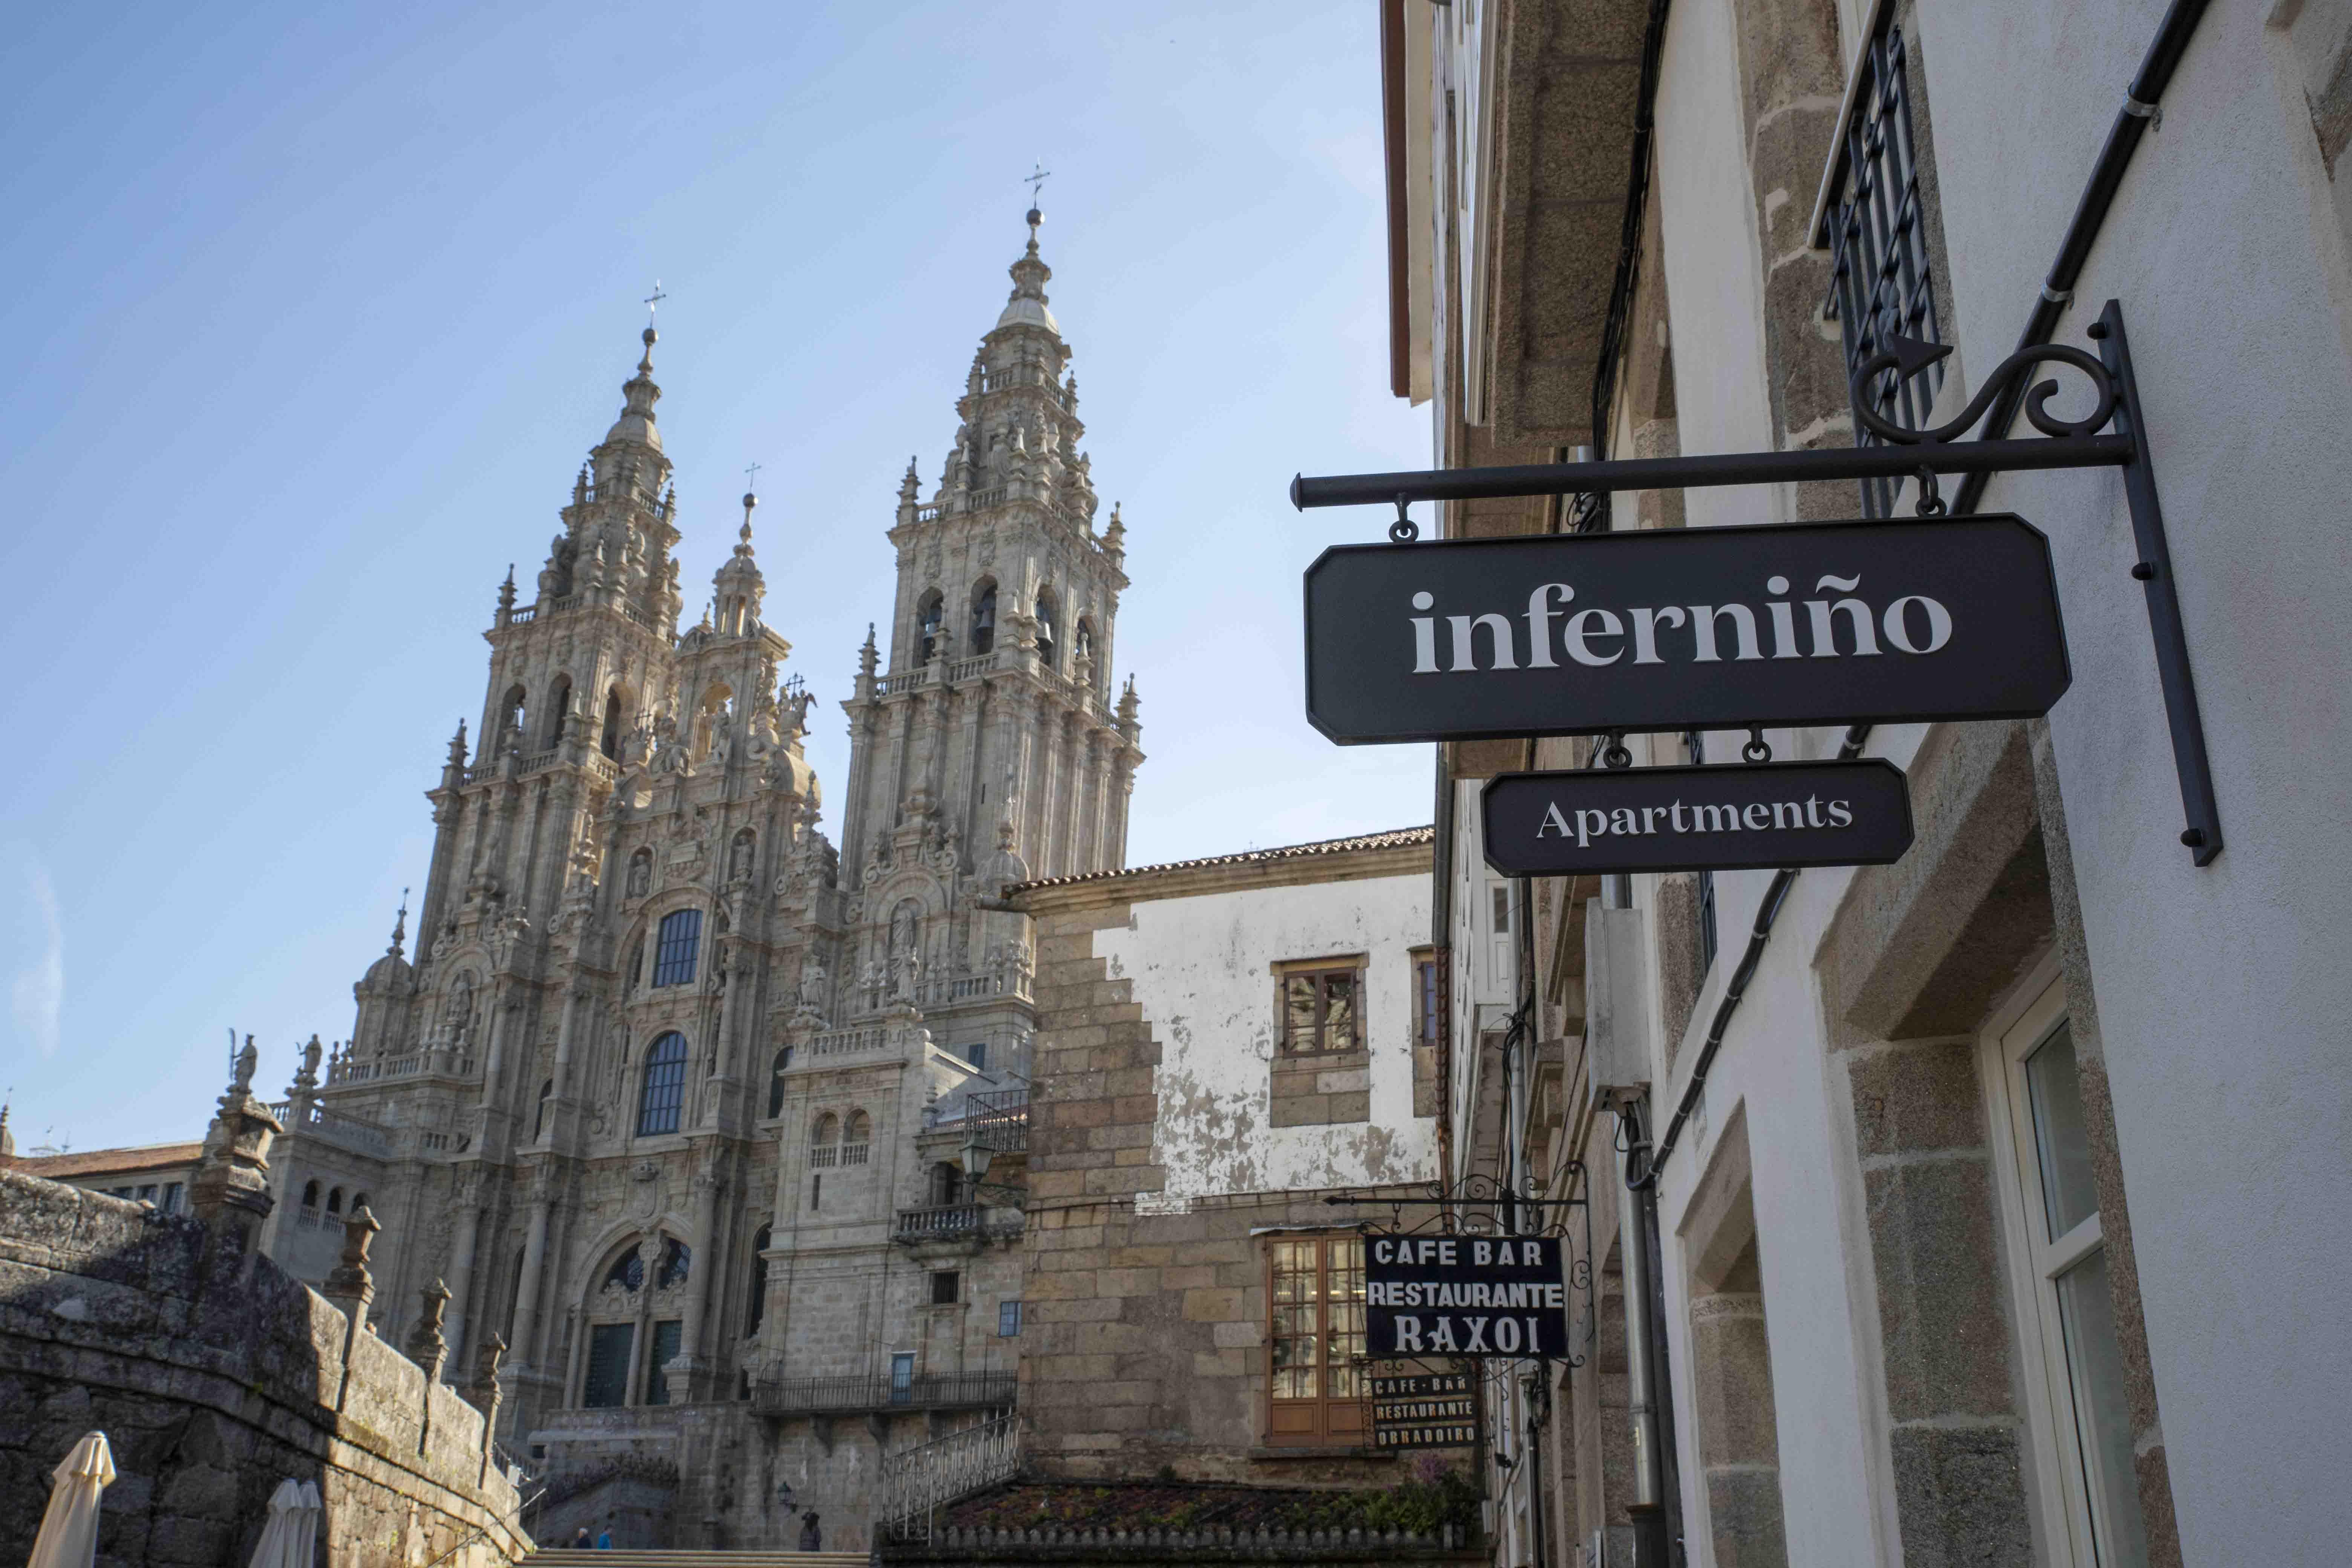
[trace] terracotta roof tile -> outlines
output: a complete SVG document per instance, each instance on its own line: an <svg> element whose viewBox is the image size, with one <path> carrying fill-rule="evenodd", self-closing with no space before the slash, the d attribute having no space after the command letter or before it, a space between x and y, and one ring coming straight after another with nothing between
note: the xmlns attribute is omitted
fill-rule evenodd
<svg viewBox="0 0 2352 1568"><path fill-rule="evenodd" d="M1055 888L1167 871L1296 859L1367 850L1399 848L1434 844L1434 827L1426 826L1225 855L1027 881L1007 887L1008 895L1033 889Z"/></svg>
<svg viewBox="0 0 2352 1568"><path fill-rule="evenodd" d="M63 1180L114 1172L131 1173L194 1163L205 1146L199 1142L96 1150L42 1156L14 1156L5 1162L7 1167L25 1174L53 1180Z"/></svg>

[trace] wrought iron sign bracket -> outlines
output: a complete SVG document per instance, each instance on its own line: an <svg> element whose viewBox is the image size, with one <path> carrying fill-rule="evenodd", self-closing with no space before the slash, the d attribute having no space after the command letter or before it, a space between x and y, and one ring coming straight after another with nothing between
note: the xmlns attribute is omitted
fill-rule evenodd
<svg viewBox="0 0 2352 1568"><path fill-rule="evenodd" d="M1398 509L1391 540L1402 544L1419 537L1404 509L1413 500L1442 501L1815 481L1917 479L1925 500L1935 497L1934 476L2101 467L2120 468L2138 557L2129 570L2143 587L2186 823L2179 838L2200 868L2219 857L2224 843L2142 409L2118 301L2109 300L2088 331L2099 353L2057 344L2028 345L2000 362L1958 416L1930 429L1910 430L1885 419L1873 389L1890 376L1899 384L1949 353L1951 349L1898 337L1859 366L1850 380L1857 421L1885 444L1846 447L1293 479L1289 498L1298 509L1379 503ZM2067 365L2088 377L2098 398L2088 417L2069 421L2049 412L2056 382L2035 383L2023 396L2025 416L2041 437L1963 439L2019 377L2044 361ZM1940 498L1922 507L1924 522L1943 515Z"/></svg>

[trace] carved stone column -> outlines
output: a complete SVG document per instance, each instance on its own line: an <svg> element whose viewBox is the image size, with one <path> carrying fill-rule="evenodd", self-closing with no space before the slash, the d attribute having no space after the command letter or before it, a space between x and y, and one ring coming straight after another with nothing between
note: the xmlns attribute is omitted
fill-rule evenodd
<svg viewBox="0 0 2352 1568"><path fill-rule="evenodd" d="M705 1163L694 1177L695 1198L690 1243L691 1255L679 1353L664 1371L669 1381L669 1396L672 1403L687 1403L707 1389L710 1367L700 1351L716 1258L713 1243L719 1198L722 1182L724 1155L714 1146L705 1145Z"/></svg>

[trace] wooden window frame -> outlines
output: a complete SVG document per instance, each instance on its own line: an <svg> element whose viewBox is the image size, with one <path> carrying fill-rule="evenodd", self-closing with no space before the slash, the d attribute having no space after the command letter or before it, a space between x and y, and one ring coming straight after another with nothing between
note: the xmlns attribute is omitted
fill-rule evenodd
<svg viewBox="0 0 2352 1568"><path fill-rule="evenodd" d="M1359 953L1278 963L1274 966L1277 1056L1294 1058L1328 1058L1366 1050L1365 995L1369 956ZM1348 1042L1338 1046L1318 1043L1303 1047L1295 1043L1289 1002L1291 982L1303 979L1315 981L1316 1016L1312 1030L1318 1042L1328 1037L1329 993L1325 982L1344 976L1350 987L1352 1006Z"/></svg>
<svg viewBox="0 0 2352 1568"><path fill-rule="evenodd" d="M1368 1369L1353 1363L1364 1343L1362 1241L1359 1234L1349 1231L1276 1234L1266 1237L1262 1267L1265 1284L1265 1395L1261 1405L1263 1443L1267 1447L1364 1447L1369 1442ZM1312 1372L1319 1386L1318 1394L1304 1399L1278 1396L1276 1355L1277 1262L1284 1247L1303 1245L1316 1249L1315 1328L1311 1336L1318 1350ZM1335 1271L1342 1282L1353 1278L1354 1331L1331 1321ZM1353 1248L1353 1268L1332 1268L1333 1248ZM1357 1348L1342 1359L1336 1353L1351 1342ZM1334 1387L1343 1378L1354 1384L1351 1392Z"/></svg>

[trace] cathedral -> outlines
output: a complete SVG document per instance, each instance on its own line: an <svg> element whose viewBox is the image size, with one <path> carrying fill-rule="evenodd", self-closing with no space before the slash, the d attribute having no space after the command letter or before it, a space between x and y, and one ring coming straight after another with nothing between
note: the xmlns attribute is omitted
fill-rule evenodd
<svg viewBox="0 0 2352 1568"><path fill-rule="evenodd" d="M672 1517L622 1521L628 1534L758 1543L816 1510L831 1546L858 1548L882 1458L1010 1405L1020 1328L1020 1173L1035 1016L1029 919L1004 905L1007 884L1121 868L1139 733L1135 689L1111 687L1125 530L1115 507L1101 531L1067 346L1048 305L1034 209L1009 300L972 360L940 480L927 501L910 463L889 534L898 563L887 641L867 635L845 702L852 757L830 839L803 744L812 700L801 679L779 680L791 644L765 620L751 497L700 620L681 629L677 504L657 422L651 327L619 415L575 478L530 603L509 574L497 598L483 703L470 734L461 722L429 797L436 833L410 953L404 919L360 983L351 1039L322 1054L314 1039L280 1112L265 1250L305 1280L334 1268L353 1208L375 1219L373 1328L394 1344L438 1310L454 1366L496 1372L501 1445L550 1489L533 1530L551 1540L638 1492Z"/></svg>

